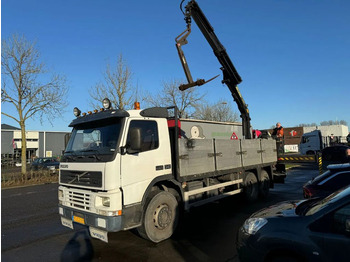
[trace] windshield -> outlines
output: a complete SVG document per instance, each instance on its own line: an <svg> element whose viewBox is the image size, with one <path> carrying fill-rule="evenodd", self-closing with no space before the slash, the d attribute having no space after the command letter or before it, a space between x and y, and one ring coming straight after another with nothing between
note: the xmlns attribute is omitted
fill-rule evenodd
<svg viewBox="0 0 350 262"><path fill-rule="evenodd" d="M111 161L115 154L120 133L121 127L121 118L115 118L113 119L105 120L96 122L92 122L75 126L72 132L71 137L66 148L64 155L64 161L78 161L76 160L91 161L92 159L95 161Z"/></svg>
<svg viewBox="0 0 350 262"><path fill-rule="evenodd" d="M314 178L313 182L316 183L320 182L321 181L330 176L331 172L329 170L324 173Z"/></svg>
<svg viewBox="0 0 350 262"><path fill-rule="evenodd" d="M337 191L325 198L309 206L309 207L306 211L305 215L307 216L312 215L321 210L329 205L346 196L349 195L350 191L350 187L345 188L347 189L341 189Z"/></svg>

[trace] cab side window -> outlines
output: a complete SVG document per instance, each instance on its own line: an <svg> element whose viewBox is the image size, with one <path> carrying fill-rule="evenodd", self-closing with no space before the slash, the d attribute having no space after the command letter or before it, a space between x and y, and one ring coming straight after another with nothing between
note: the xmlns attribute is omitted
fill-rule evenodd
<svg viewBox="0 0 350 262"><path fill-rule="evenodd" d="M134 128L139 128L141 131L141 152L143 152L156 149L159 147L159 138L158 133L157 122L155 121L141 120L134 120L130 122L129 130L130 130ZM127 143L128 144L130 144L130 137L128 134Z"/></svg>

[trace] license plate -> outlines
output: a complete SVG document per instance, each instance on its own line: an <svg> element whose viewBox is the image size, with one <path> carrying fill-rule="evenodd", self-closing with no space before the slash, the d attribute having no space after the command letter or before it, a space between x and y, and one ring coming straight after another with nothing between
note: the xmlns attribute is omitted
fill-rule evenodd
<svg viewBox="0 0 350 262"><path fill-rule="evenodd" d="M68 218L61 217L61 221L62 225L70 228L73 229L73 224L72 220L66 219Z"/></svg>
<svg viewBox="0 0 350 262"><path fill-rule="evenodd" d="M73 221L81 224L85 224L85 222L84 218L77 216L73 215L72 219Z"/></svg>
<svg viewBox="0 0 350 262"><path fill-rule="evenodd" d="M105 242L108 243L108 232L107 232L103 230L92 227L89 227L89 229L91 237L96 238Z"/></svg>

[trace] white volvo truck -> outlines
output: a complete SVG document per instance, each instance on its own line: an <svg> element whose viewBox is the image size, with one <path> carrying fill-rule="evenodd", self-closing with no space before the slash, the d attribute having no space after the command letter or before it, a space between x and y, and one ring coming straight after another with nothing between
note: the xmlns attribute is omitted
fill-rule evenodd
<svg viewBox="0 0 350 262"><path fill-rule="evenodd" d="M186 6L184 12L187 29L176 38L176 46L189 83L178 87L182 90L209 82L202 79L193 82L181 45L188 43L186 39L191 31L191 16L209 43L222 66L223 82L228 86L241 114L242 122L242 132L235 131L238 125L217 124L213 129L213 123L196 121L189 127L189 121L180 120L175 109L160 108L124 111L111 109L108 103L104 103L104 110L79 117L79 109L75 110L78 117L70 123L73 130L60 165L59 188L59 211L63 225L73 228L75 223L88 226L92 237L108 242L108 232L114 232L136 228L141 236L153 242L159 242L170 237L175 230L181 210L189 211L193 207L243 192L250 202L260 197L265 197L273 185L274 177L274 167L277 161L276 140L251 139L251 131L249 111L237 87L241 79L225 50L217 38L211 26L195 1L191 0Z"/></svg>
<svg viewBox="0 0 350 262"><path fill-rule="evenodd" d="M137 228L140 235L154 242L158 242L169 238L175 230L180 210L188 210L194 206L201 205L228 196L243 192L250 201L266 196L273 185L273 169L277 159L276 144L274 140L223 138L202 137L196 135L198 129L205 133L205 123L193 122L194 131L188 128L190 121L183 121L174 117L169 117L169 108L150 108L143 110L132 110L128 111L108 109L78 117L70 123L73 130L60 165L59 188L59 211L63 225L73 228L76 223L88 226L92 237L108 242L108 233ZM186 122L187 132L180 125ZM222 126L220 123L216 123L220 131ZM230 130L235 130L233 124Z"/></svg>

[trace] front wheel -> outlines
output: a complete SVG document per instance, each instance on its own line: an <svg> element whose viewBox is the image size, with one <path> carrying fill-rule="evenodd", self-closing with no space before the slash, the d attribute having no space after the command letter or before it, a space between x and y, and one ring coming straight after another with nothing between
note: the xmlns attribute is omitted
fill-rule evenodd
<svg viewBox="0 0 350 262"><path fill-rule="evenodd" d="M170 193L165 191L161 191L154 196L149 202L146 208L144 215L142 226L138 228L138 231L141 236L155 243L165 240L171 237L176 227L178 222L179 210L178 203L175 197Z"/></svg>

